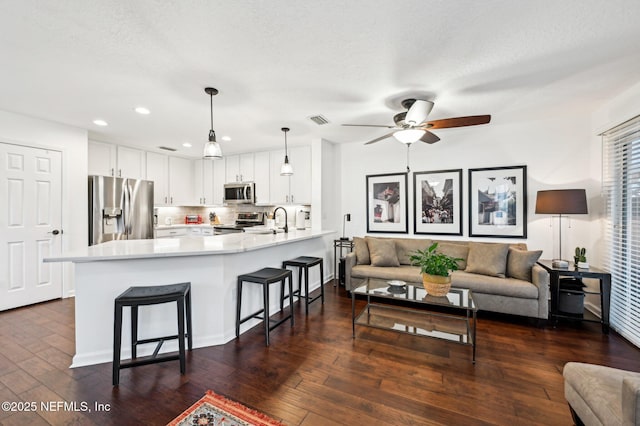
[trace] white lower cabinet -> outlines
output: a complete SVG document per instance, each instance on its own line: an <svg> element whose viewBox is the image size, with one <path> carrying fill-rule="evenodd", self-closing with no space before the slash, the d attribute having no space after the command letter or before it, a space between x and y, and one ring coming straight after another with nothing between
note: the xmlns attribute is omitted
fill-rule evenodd
<svg viewBox="0 0 640 426"><path fill-rule="evenodd" d="M189 229L185 227L174 227L176 228L164 229L159 229L155 230L155 238L176 238L184 236L188 234Z"/></svg>

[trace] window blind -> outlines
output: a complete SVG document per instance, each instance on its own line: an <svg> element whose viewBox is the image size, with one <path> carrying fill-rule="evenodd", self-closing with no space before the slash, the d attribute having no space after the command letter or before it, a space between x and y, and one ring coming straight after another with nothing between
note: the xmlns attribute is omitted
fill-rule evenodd
<svg viewBox="0 0 640 426"><path fill-rule="evenodd" d="M611 327L635 345L640 347L640 115L602 134L603 140L603 169L602 190L605 206L605 242L607 246L605 252L604 267L611 273L612 281L610 316Z"/></svg>

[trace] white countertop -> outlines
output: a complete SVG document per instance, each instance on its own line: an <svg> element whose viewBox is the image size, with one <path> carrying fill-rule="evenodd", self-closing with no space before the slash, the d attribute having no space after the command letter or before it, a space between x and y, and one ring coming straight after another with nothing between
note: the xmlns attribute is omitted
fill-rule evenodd
<svg viewBox="0 0 640 426"><path fill-rule="evenodd" d="M57 257L44 258L44 262L88 262L131 259L210 255L245 252L319 237L335 233L334 231L290 230L289 233L265 234L233 233L213 236L136 240L122 240L112 241L69 252Z"/></svg>

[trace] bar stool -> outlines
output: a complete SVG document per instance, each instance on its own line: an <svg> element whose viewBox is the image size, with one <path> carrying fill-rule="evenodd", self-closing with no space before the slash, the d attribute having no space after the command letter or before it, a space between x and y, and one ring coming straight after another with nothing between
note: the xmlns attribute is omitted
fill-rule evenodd
<svg viewBox="0 0 640 426"><path fill-rule="evenodd" d="M180 360L180 372L184 375L186 362L185 351L185 343L184 339L186 336L188 343L188 349L192 351L192 328L190 282L156 286L131 287L115 298L113 366L112 376L114 386L119 384L119 373L120 369L174 360ZM138 340L138 306L161 304L169 302L177 302L177 312L178 334L176 335ZM121 363L120 356L121 348L122 314L124 306L129 306L131 310L131 362ZM166 355L158 357L158 353L165 340L178 339L179 348L178 355ZM143 344L157 342L158 343L152 355L137 361L137 345ZM186 311L186 334L185 331L185 309Z"/></svg>
<svg viewBox="0 0 640 426"><path fill-rule="evenodd" d="M291 326L294 325L293 307L291 305L289 315L281 319L277 320L269 318L269 284L277 282L281 282L281 287L284 287L284 280L288 279L289 292L292 292L292 275L291 270L267 267L254 272L238 276L237 281L236 331L236 339L240 335L240 325L249 319L256 318L264 321L264 327L266 346L269 346L269 332L290 318ZM263 285L263 308L241 319L241 310L242 290L243 282L259 284Z"/></svg>
<svg viewBox="0 0 640 426"><path fill-rule="evenodd" d="M284 287L281 285L281 310L284 303L284 298L290 298L290 303L293 304L293 300L292 295L298 297L298 299L303 298L305 299L305 312L308 316L308 308L310 303L320 298L322 299L322 304L324 304L323 268L323 259L318 257L301 256L283 262L282 267L285 268L288 266L294 267L298 267L298 289L294 292L289 291L290 294L284 295ZM320 295L313 297L313 298L309 296L309 268L317 265L320 265ZM302 278L302 274L304 270L304 279L305 295L301 296Z"/></svg>

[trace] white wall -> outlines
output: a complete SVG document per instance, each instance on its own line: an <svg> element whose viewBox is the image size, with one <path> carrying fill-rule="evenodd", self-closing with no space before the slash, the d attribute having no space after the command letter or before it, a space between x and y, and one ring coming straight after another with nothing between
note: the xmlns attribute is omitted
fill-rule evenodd
<svg viewBox="0 0 640 426"><path fill-rule="evenodd" d="M527 165L528 235L526 239L473 238L482 241L525 241L531 249L543 249L543 258L553 258L558 256L558 221L547 216L534 214L536 192L543 189L586 188L589 199L599 195L599 183L594 180L590 171L590 155L591 128L588 113L567 111L561 115L540 113L536 116L528 115L526 120L494 115L491 123L487 125L456 129L446 129L435 131L442 140L432 145L417 143L410 147L410 171L430 171L450 169L463 169L463 236L435 236L444 239L468 239L468 168L476 168ZM340 166L341 184L340 202L342 211L352 213L351 236L361 236L366 234L366 197L365 178L367 174L397 173L406 171L406 147L392 138L366 146L361 142L338 145ZM563 258L571 259L576 245L591 247L589 220L587 215L577 215L568 220L563 220ZM413 176L409 174L409 237L413 236Z"/></svg>
<svg viewBox="0 0 640 426"><path fill-rule="evenodd" d="M73 127L0 110L0 141L41 148L47 148L62 151L62 228L64 232L62 238L63 252L87 246L87 143L88 137L87 130ZM63 286L64 298L74 293L73 269L71 264L63 264Z"/></svg>

